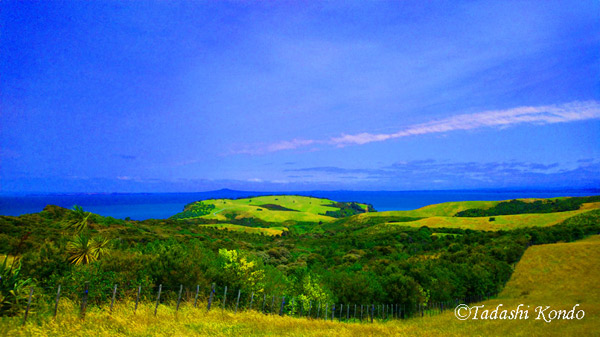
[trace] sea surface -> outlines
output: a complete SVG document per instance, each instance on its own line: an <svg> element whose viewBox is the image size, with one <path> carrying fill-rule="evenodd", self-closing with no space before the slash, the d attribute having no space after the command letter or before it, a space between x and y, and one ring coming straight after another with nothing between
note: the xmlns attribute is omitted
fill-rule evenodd
<svg viewBox="0 0 600 337"><path fill-rule="evenodd" d="M319 191L297 192L259 192L224 190L206 192L188 193L81 194L21 195L0 195L0 215L16 216L24 214L40 212L48 204L71 208L75 205L81 205L84 210L105 216L109 216L121 219L129 218L134 220L157 219L167 218L183 210L186 204L199 200L219 198L239 198L264 195L285 194L311 196L339 201L353 201L372 204L377 211L402 210L410 210L433 204L454 201L487 200L506 200L520 198L548 198L566 196L581 196L600 195L600 190L546 191L469 190L449 191Z"/></svg>

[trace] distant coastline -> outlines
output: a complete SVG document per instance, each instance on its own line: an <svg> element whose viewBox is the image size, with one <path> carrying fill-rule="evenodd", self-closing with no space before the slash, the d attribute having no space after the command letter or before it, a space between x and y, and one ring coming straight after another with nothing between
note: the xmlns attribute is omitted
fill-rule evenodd
<svg viewBox="0 0 600 337"><path fill-rule="evenodd" d="M17 193L0 193L0 215L16 216L24 214L40 212L46 205L51 204L69 208L76 204L91 212L106 216L123 219L128 217L137 220L143 220L152 218L163 219L181 211L185 205L191 202L204 199L227 198L233 199L247 197L280 194L310 196L348 202L354 201L372 204L377 211L402 210L410 210L433 204L454 201L483 200L506 200L518 198L547 198L567 196L577 196L600 195L600 189L551 189L547 190L539 189L498 189L407 191L349 191L345 190L331 191L297 191L283 192L241 191L226 189L213 191L176 193L59 193L47 194Z"/></svg>

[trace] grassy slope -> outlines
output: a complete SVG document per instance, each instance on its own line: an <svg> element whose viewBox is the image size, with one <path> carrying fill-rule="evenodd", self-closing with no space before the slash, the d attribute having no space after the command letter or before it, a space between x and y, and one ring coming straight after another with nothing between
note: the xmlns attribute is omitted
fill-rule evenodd
<svg viewBox="0 0 600 337"><path fill-rule="evenodd" d="M600 336L600 264L600 236L594 236L578 242L550 244L530 247L519 262L511 278L498 298L481 303L487 308L494 308L499 304L503 304L503 308L514 309L520 304L530 305L528 320L516 321L478 321L472 320L460 321L455 318L452 311L430 319L426 328L433 331L445 329L451 335L460 335L464 333L472 335L490 336ZM585 317L581 320L558 320L547 323L541 320L535 320L537 313L533 310L538 306L552 306L549 310L556 309L570 309L576 304L585 311Z"/></svg>
<svg viewBox="0 0 600 337"><path fill-rule="evenodd" d="M153 317L153 303L143 303L135 316L132 312L133 302L118 302L112 314L106 309L90 309L84 322L77 317L76 303L61 302L60 315L57 320L32 318L24 328L19 327L22 318L3 318L0 322L0 336L81 336L96 335L101 336L200 335L223 336L274 336L278 335L293 336L340 336L344 335L371 336L554 336L576 335L587 336L600 334L600 276L600 237L596 236L579 242L533 246L528 249L519 263L512 277L498 298L480 303L487 308L494 308L499 304L508 309L514 309L520 304L529 305L533 308L539 305L548 305L555 309L571 309L576 303L587 313L582 320L544 322L535 319L536 313L530 308L529 320L471 320L461 321L456 319L452 310L436 316L384 323L366 324L352 324L263 315L252 311L235 314L217 309L208 313L202 308L194 308L186 303L176 314L173 306L160 306L157 317Z"/></svg>
<svg viewBox="0 0 600 337"><path fill-rule="evenodd" d="M357 221L363 222L387 216L416 217L423 217L425 218L410 222L388 223L377 225L371 230L380 231L390 226L402 226L417 227L427 226L433 228L438 228L442 227L451 228L457 228L477 230L508 230L523 227L543 227L555 225L573 216L596 209L600 209L600 203L589 203L583 204L579 210L573 211L549 213L538 213L495 216L495 221L489 221L490 217L454 217L453 215L460 211L470 208L483 208L492 207L500 201L467 201L465 202L454 202L431 205L418 209L410 211L393 211L361 214L354 216Z"/></svg>
<svg viewBox="0 0 600 337"><path fill-rule="evenodd" d="M334 218L322 215L327 211L335 211L339 208L323 206L334 203L332 200L308 197L285 195L279 195L277 196L267 196L239 199L234 200L228 199L216 199L204 200L203 203L216 205L214 211L202 218L214 219L226 221L226 214L231 213L235 213L237 218L250 217L255 217L270 222L283 222L287 220L316 222L323 221L323 222L335 220ZM280 211L270 210L259 206L265 204L275 204L297 211ZM361 205L363 208L367 205Z"/></svg>

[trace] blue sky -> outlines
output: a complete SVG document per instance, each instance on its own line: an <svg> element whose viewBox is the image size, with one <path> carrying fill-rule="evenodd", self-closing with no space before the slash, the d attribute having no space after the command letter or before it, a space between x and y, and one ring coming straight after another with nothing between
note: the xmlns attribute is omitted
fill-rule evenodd
<svg viewBox="0 0 600 337"><path fill-rule="evenodd" d="M0 192L185 192L224 188L275 191L331 189L366 190L413 190L491 188L587 188L600 186L600 4L596 1L471 1L275 2L31 2L1 1L0 6Z"/></svg>

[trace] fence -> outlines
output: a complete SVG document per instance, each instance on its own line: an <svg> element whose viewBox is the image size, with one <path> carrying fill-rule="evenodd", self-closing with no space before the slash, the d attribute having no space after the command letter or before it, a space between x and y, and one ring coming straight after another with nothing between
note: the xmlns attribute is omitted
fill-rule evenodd
<svg viewBox="0 0 600 337"><path fill-rule="evenodd" d="M447 301L411 304L403 303L370 303L354 304L313 301L304 302L295 297L262 293L247 292L237 289L232 291L226 285L221 288L213 283L209 289L201 290L201 286L168 288L163 286L142 288L142 286L132 287L120 287L116 283L109 293L100 293L96 290L93 305L101 305L110 300L110 309L111 314L116 301L135 298L135 303L132 309L136 312L141 301L153 301L155 317L159 309L159 304L170 305L175 305L175 313L179 310L182 301L189 303L199 310L228 310L236 314L240 311L253 310L268 315L288 316L320 320L326 320L351 323L395 320L436 315L452 309L460 303L469 303L478 302L490 298L489 294L485 296L481 295ZM79 301L79 316L84 319L89 304L90 294L95 291L86 283L82 286L76 286L64 287L59 284L56 288L56 297L52 296L53 317L56 318L60 313L58 309L60 300L66 296ZM34 296L34 288L31 288L23 318L23 325L26 323ZM97 297L101 298L100 302Z"/></svg>

